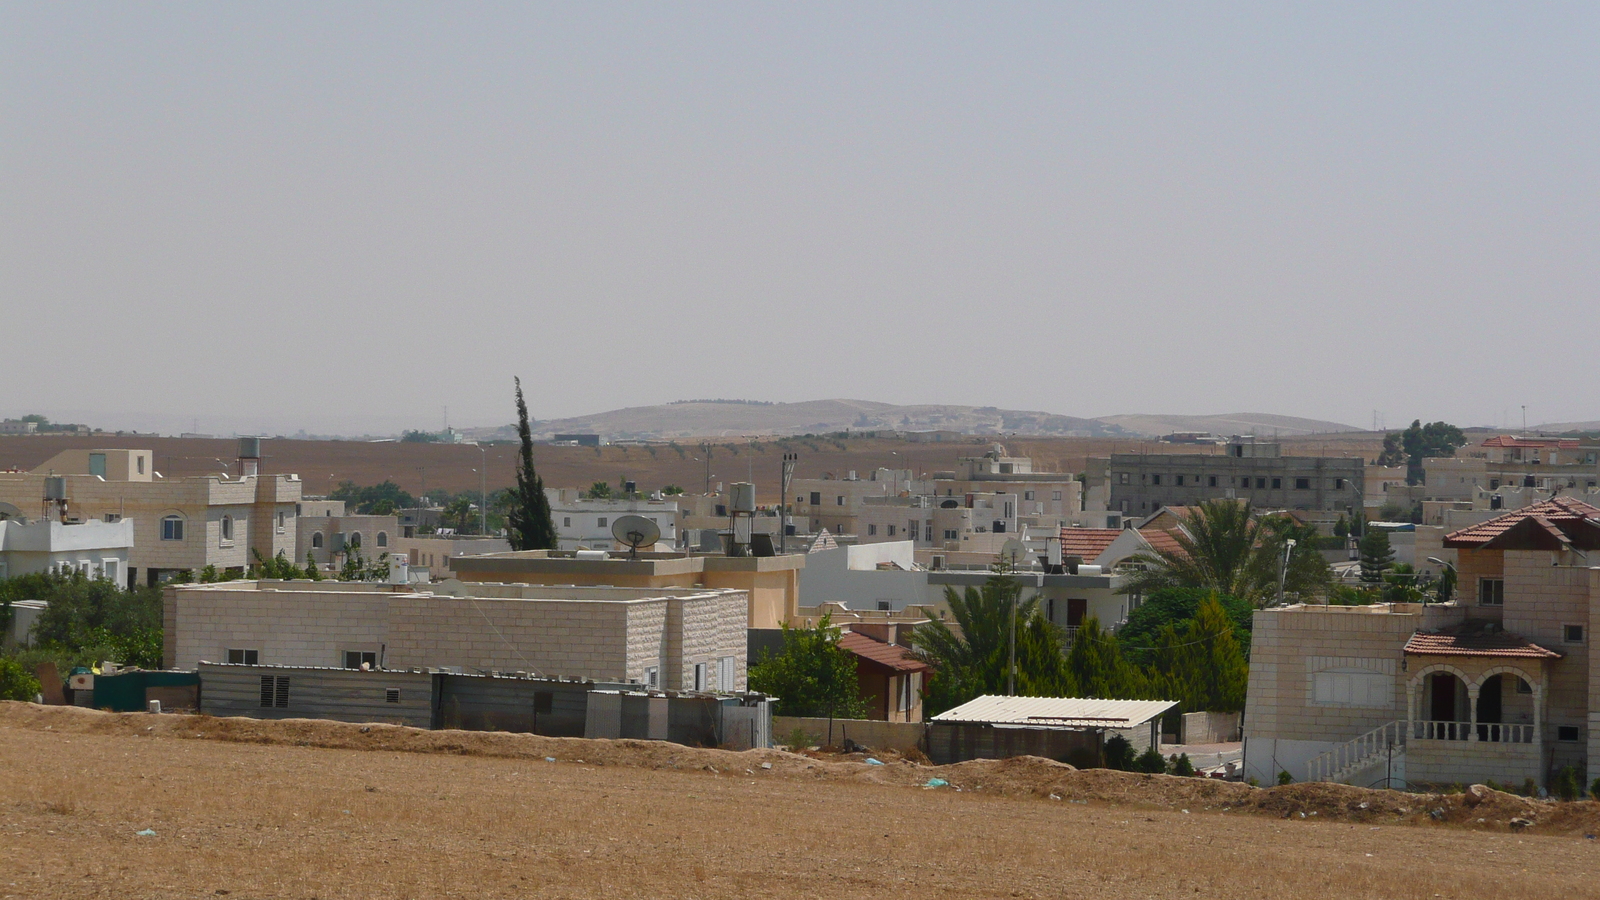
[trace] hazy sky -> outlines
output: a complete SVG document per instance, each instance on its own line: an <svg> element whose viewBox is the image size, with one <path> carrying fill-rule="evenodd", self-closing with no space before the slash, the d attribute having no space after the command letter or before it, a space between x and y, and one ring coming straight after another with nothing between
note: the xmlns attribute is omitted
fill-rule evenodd
<svg viewBox="0 0 1600 900"><path fill-rule="evenodd" d="M1415 417L1492 424L1600 418L1593 363L1600 295L1600 4L663 4L280 4L0 4L0 326L8 336L0 411L212 430L435 427L511 421L511 376L521 375L539 419L703 396L795 401L831 397L1043 409L1066 414L1274 412L1368 424L1376 408L1393 427Z"/></svg>

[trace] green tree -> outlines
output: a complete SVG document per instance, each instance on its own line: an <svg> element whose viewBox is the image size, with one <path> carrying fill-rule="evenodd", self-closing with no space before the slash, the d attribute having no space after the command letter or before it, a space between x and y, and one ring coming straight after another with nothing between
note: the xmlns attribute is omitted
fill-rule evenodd
<svg viewBox="0 0 1600 900"><path fill-rule="evenodd" d="M1167 762L1156 747L1151 746L1138 756L1134 763L1135 771L1152 774L1162 774L1166 772Z"/></svg>
<svg viewBox="0 0 1600 900"><path fill-rule="evenodd" d="M1158 637L1151 680L1153 692L1162 698L1179 701L1183 712L1217 711L1228 712L1243 710L1248 677L1246 657L1236 638L1236 625L1216 598L1206 598L1199 605L1194 617L1181 631L1171 625L1166 626Z"/></svg>
<svg viewBox="0 0 1600 900"><path fill-rule="evenodd" d="M518 377L516 381L516 403L518 415L518 431L521 445L514 497L508 517L510 543L517 550L532 550L553 549L557 547L557 537L552 514L542 481L534 467L532 438L527 408Z"/></svg>
<svg viewBox="0 0 1600 900"><path fill-rule="evenodd" d="M0 700L31 702L42 690L39 679L15 659L0 657Z"/></svg>
<svg viewBox="0 0 1600 900"><path fill-rule="evenodd" d="M1380 584L1383 579L1383 573L1393 566L1395 556L1387 532L1382 528L1369 529L1359 543L1360 565L1360 581L1369 584Z"/></svg>
<svg viewBox="0 0 1600 900"><path fill-rule="evenodd" d="M748 680L752 689L777 698L777 706L784 716L824 716L842 718L862 718L867 714L866 701L860 696L855 656L837 646L841 630L831 624L831 617L825 614L814 628L797 628L784 624L781 649L775 654L767 652L749 669Z"/></svg>
<svg viewBox="0 0 1600 900"><path fill-rule="evenodd" d="M51 424L49 420L46 416L39 414L27 414L20 417L20 422L31 422L40 427Z"/></svg>
<svg viewBox="0 0 1600 900"><path fill-rule="evenodd" d="M1181 632L1195 619L1203 602L1209 599L1220 604L1233 627L1234 637L1242 652L1248 654L1254 607L1248 602L1202 588L1171 588L1160 589L1145 597L1128 615L1126 621L1116 635L1130 661L1146 668L1154 663L1157 642L1163 629L1170 626Z"/></svg>
<svg viewBox="0 0 1600 900"><path fill-rule="evenodd" d="M1375 461L1376 466L1395 467L1405 464L1406 460L1406 455L1402 447L1400 433L1392 432L1385 435L1381 452Z"/></svg>
<svg viewBox="0 0 1600 900"><path fill-rule="evenodd" d="M670 484L665 486L661 490L662 496L677 496L685 493L683 488L675 484Z"/></svg>
<svg viewBox="0 0 1600 900"><path fill-rule="evenodd" d="M1228 500L1204 501L1183 517L1180 529L1171 532L1177 547L1134 555L1131 561L1144 567L1130 578L1130 588L1146 594L1165 587L1203 588L1262 606L1276 597L1288 539L1295 539L1284 580L1284 590L1307 596L1320 595L1331 581L1331 572L1317 551L1314 530L1285 517L1256 518L1247 502Z"/></svg>
<svg viewBox="0 0 1600 900"><path fill-rule="evenodd" d="M306 556L306 563L304 571L304 577L310 580L317 581L322 580L322 574L313 554L309 549Z"/></svg>
<svg viewBox="0 0 1600 900"><path fill-rule="evenodd" d="M474 534L478 531L479 518L476 506L469 495L463 494L453 498L444 508L440 518L446 525L455 529L458 534Z"/></svg>
<svg viewBox="0 0 1600 900"><path fill-rule="evenodd" d="M981 588L968 586L961 594L947 586L944 597L957 627L953 628L938 618L917 629L910 639L915 652L935 669L928 683L925 707L931 716L982 695L1006 693L1011 630L1014 612L1016 627L1016 693L1025 696L1071 696L1074 688L1062 652L1062 632L1040 614L1037 598L1020 599L1021 585L1015 578L997 575L989 578Z"/></svg>
<svg viewBox="0 0 1600 900"><path fill-rule="evenodd" d="M1406 482L1411 485L1420 484L1424 481L1423 459L1433 457L1452 457L1457 449L1467 443L1465 436L1458 427L1442 421L1431 422L1425 425L1419 420L1415 420L1400 437L1400 445L1404 452L1408 469Z"/></svg>
<svg viewBox="0 0 1600 900"><path fill-rule="evenodd" d="M438 443L441 439L440 434L417 430L407 430L403 434L399 441L403 443Z"/></svg>
<svg viewBox="0 0 1600 900"><path fill-rule="evenodd" d="M1349 524L1345 516L1341 513L1333 528L1332 533L1335 537L1342 538L1346 538L1350 532Z"/></svg>
<svg viewBox="0 0 1600 900"><path fill-rule="evenodd" d="M124 664L158 669L161 662L162 636L162 594L160 588L144 587L128 590L114 582L73 572L64 574L28 575L0 582L0 592L9 598L21 595L45 601L47 606L33 625L31 645L71 660L92 661L111 659Z"/></svg>
<svg viewBox="0 0 1600 900"><path fill-rule="evenodd" d="M611 499L614 495L611 485L607 482L596 481L592 483L590 487L585 493L585 497L589 499Z"/></svg>
<svg viewBox="0 0 1600 900"><path fill-rule="evenodd" d="M1117 639L1101 627L1097 618L1092 616L1084 619L1074 634L1071 647L1066 657L1066 665L1074 689L1072 696L1107 699L1144 699L1150 697L1150 685L1146 675L1126 658Z"/></svg>
<svg viewBox="0 0 1600 900"><path fill-rule="evenodd" d="M341 500L357 514L366 515L387 515L399 508L413 508L418 504L416 499L389 479L377 485L362 487L347 479L341 482L329 495L330 499ZM382 508L388 512L379 512Z"/></svg>

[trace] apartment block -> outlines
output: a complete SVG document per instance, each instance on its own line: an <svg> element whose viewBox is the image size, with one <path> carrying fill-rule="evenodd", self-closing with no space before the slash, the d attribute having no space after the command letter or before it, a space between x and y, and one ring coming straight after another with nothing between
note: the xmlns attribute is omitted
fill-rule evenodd
<svg viewBox="0 0 1600 900"><path fill-rule="evenodd" d="M1236 436L1214 453L1180 454L1121 453L1110 456L1110 508L1130 516L1144 516L1170 506L1187 506L1214 499L1239 499L1248 501L1258 509L1338 510L1349 515L1360 508L1364 486L1364 462L1358 457L1282 457L1280 443Z"/></svg>

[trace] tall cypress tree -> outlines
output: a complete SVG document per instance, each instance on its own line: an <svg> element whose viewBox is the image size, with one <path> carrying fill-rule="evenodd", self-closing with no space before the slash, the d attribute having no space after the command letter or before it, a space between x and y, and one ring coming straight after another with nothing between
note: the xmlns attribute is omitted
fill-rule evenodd
<svg viewBox="0 0 1600 900"><path fill-rule="evenodd" d="M521 446L519 467L516 474L516 485L509 514L509 537L516 550L556 549L557 537L551 511L541 478L534 468L531 429L527 408L520 384L520 378L516 378L516 403L518 414L518 429Z"/></svg>

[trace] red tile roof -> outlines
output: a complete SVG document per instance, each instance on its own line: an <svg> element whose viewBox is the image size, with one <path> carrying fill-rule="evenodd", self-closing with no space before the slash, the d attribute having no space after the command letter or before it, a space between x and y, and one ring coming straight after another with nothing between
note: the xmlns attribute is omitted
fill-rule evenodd
<svg viewBox="0 0 1600 900"><path fill-rule="evenodd" d="M1403 652L1414 655L1480 656L1549 659L1561 658L1562 654L1537 645L1518 635L1505 632L1477 632L1429 633L1418 631L1408 641Z"/></svg>
<svg viewBox="0 0 1600 900"><path fill-rule="evenodd" d="M1154 551L1174 553L1181 555L1185 552L1172 531L1154 527L1140 529L1140 534Z"/></svg>
<svg viewBox="0 0 1600 900"><path fill-rule="evenodd" d="M872 663L892 670L910 672L928 670L931 666L912 655L903 647L877 640L869 636L854 632L844 632L839 637L838 646Z"/></svg>
<svg viewBox="0 0 1600 900"><path fill-rule="evenodd" d="M1486 546L1511 530L1531 520L1538 531L1561 544L1569 544L1575 532L1581 530L1600 532L1600 509L1572 498L1560 496L1516 510L1490 520L1446 535L1442 546L1449 548L1477 548ZM1579 542L1587 546L1590 542L1586 540Z"/></svg>
<svg viewBox="0 0 1600 900"><path fill-rule="evenodd" d="M1501 435L1485 440L1481 446L1488 447L1511 447L1575 449L1581 444L1578 439L1529 438L1525 437L1508 435Z"/></svg>
<svg viewBox="0 0 1600 900"><path fill-rule="evenodd" d="M1098 558L1123 532L1119 529L1108 529L1064 527L1060 530L1063 556L1077 556L1088 562Z"/></svg>

